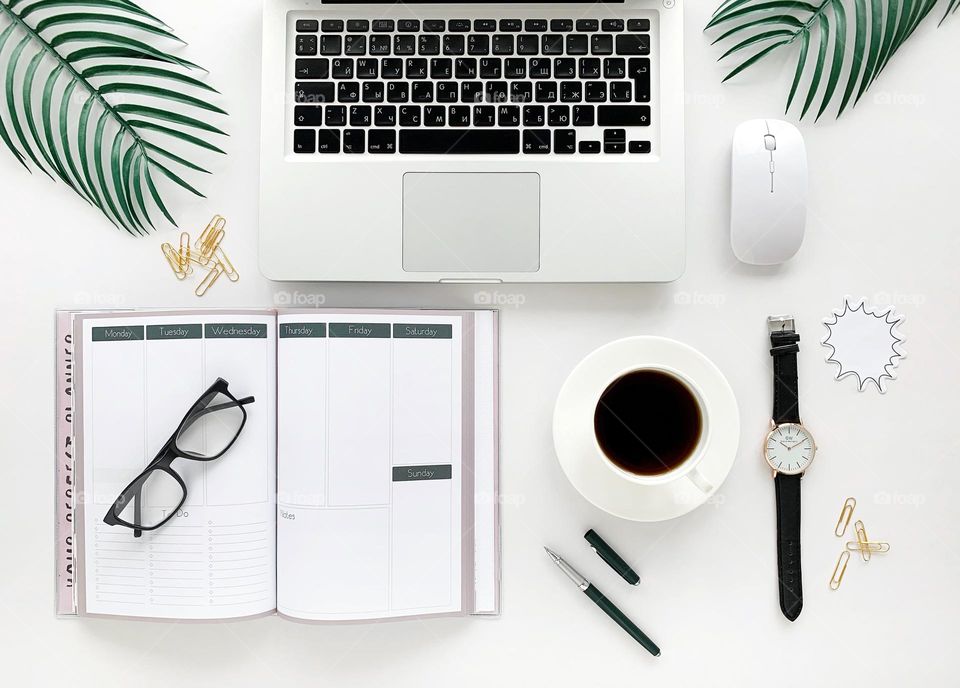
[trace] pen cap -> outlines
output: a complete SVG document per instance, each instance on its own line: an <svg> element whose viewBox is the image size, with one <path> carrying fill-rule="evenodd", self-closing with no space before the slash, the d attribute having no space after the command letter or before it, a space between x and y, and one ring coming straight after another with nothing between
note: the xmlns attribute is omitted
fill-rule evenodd
<svg viewBox="0 0 960 688"><path fill-rule="evenodd" d="M608 545L593 529L586 531L584 537L590 545L599 556L605 562L630 585L637 585L640 581L640 577L613 548Z"/></svg>

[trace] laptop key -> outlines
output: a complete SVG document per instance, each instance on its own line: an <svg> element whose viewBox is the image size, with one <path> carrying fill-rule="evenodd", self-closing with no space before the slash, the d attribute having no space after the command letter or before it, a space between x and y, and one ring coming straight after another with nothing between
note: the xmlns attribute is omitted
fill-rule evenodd
<svg viewBox="0 0 960 688"><path fill-rule="evenodd" d="M340 126L344 126L346 123L347 110L345 106L337 105L329 105L325 107L325 118L327 127Z"/></svg>
<svg viewBox="0 0 960 688"><path fill-rule="evenodd" d="M583 97L583 86L582 82L576 81L565 81L560 83L560 102L581 102Z"/></svg>
<svg viewBox="0 0 960 688"><path fill-rule="evenodd" d="M475 105L473 108L473 118L474 126L487 126L492 127L495 123L496 108L491 105Z"/></svg>
<svg viewBox="0 0 960 688"><path fill-rule="evenodd" d="M514 39L513 35L507 34L496 34L493 36L492 49L493 55L512 55L514 51Z"/></svg>
<svg viewBox="0 0 960 688"><path fill-rule="evenodd" d="M397 30L404 33L418 32L420 29L420 21L417 19L401 19L397 21Z"/></svg>
<svg viewBox="0 0 960 688"><path fill-rule="evenodd" d="M622 19L604 19L601 24L602 30L606 32L619 32L624 30L624 23Z"/></svg>
<svg viewBox="0 0 960 688"><path fill-rule="evenodd" d="M593 105L578 105L573 107L573 126L594 126L595 122L595 109Z"/></svg>
<svg viewBox="0 0 960 688"><path fill-rule="evenodd" d="M489 52L490 37L486 35L470 34L467 41L467 53L470 55L487 55Z"/></svg>
<svg viewBox="0 0 960 688"><path fill-rule="evenodd" d="M651 122L651 107L644 105L600 105L597 109L597 122L599 126L649 126Z"/></svg>
<svg viewBox="0 0 960 688"><path fill-rule="evenodd" d="M310 126L314 127L322 125L322 106L296 106L294 116L295 126L300 127Z"/></svg>
<svg viewBox="0 0 960 688"><path fill-rule="evenodd" d="M524 23L524 30L528 32L545 32L548 27L548 23L546 19L527 19Z"/></svg>
<svg viewBox="0 0 960 688"><path fill-rule="evenodd" d="M362 79L373 79L377 78L379 64L377 60L373 58L360 58L356 60L356 77Z"/></svg>
<svg viewBox="0 0 960 688"><path fill-rule="evenodd" d="M596 154L600 153L601 147L599 141L580 141L578 149L581 154Z"/></svg>
<svg viewBox="0 0 960 688"><path fill-rule="evenodd" d="M407 58L405 65L406 79L426 79L428 72L428 60L421 58Z"/></svg>
<svg viewBox="0 0 960 688"><path fill-rule="evenodd" d="M439 55L441 41L438 35L419 35L418 44L418 51L420 55Z"/></svg>
<svg viewBox="0 0 960 688"><path fill-rule="evenodd" d="M650 141L631 141L629 144L629 152L632 154L648 154L652 152L652 146Z"/></svg>
<svg viewBox="0 0 960 688"><path fill-rule="evenodd" d="M564 79L575 78L577 65L575 58L556 58L553 65L554 77L558 79Z"/></svg>
<svg viewBox="0 0 960 688"><path fill-rule="evenodd" d="M563 54L564 42L564 37L559 34L544 34L541 43L541 52L545 55L559 55Z"/></svg>
<svg viewBox="0 0 960 688"><path fill-rule="evenodd" d="M294 132L294 153L299 154L312 154L316 152L316 140L317 138L316 131L312 129L302 129Z"/></svg>
<svg viewBox="0 0 960 688"><path fill-rule="evenodd" d="M350 58L337 58L332 61L332 76L336 79L352 79L354 75L354 61Z"/></svg>
<svg viewBox="0 0 960 688"><path fill-rule="evenodd" d="M547 110L547 117L548 125L552 127L566 127L570 125L570 107L566 105L550 105Z"/></svg>
<svg viewBox="0 0 960 688"><path fill-rule="evenodd" d="M518 127L520 124L520 110L519 106L511 105L500 105L497 109L498 124L502 127Z"/></svg>
<svg viewBox="0 0 960 688"><path fill-rule="evenodd" d="M470 127L470 114L471 106L467 105L453 105L449 107L448 114L448 125L452 127Z"/></svg>
<svg viewBox="0 0 960 688"><path fill-rule="evenodd" d="M507 81L487 81L485 84L485 102L498 103L509 101Z"/></svg>
<svg viewBox="0 0 960 688"><path fill-rule="evenodd" d="M364 19L353 19L351 20L347 20L346 25L346 29L348 32L361 33L365 33L369 31L370 25L369 21Z"/></svg>
<svg viewBox="0 0 960 688"><path fill-rule="evenodd" d="M342 32L344 28L344 24L343 20L328 19L321 22L321 31L325 33L333 33Z"/></svg>
<svg viewBox="0 0 960 688"><path fill-rule="evenodd" d="M465 41L464 36L455 34L448 34L443 36L443 51L444 55L463 55L465 51Z"/></svg>
<svg viewBox="0 0 960 688"><path fill-rule="evenodd" d="M341 148L340 139L341 132L339 130L321 129L317 133L317 152L324 154L335 154L340 153Z"/></svg>
<svg viewBox="0 0 960 688"><path fill-rule="evenodd" d="M626 133L624 129L608 129L604 131L604 153L612 153L617 154L625 152L626 144Z"/></svg>
<svg viewBox="0 0 960 688"><path fill-rule="evenodd" d="M394 55L411 55L415 54L416 46L416 37L412 35L394 35Z"/></svg>
<svg viewBox="0 0 960 688"><path fill-rule="evenodd" d="M483 102L484 87L482 82L478 81L463 81L461 84L461 102L475 102Z"/></svg>
<svg viewBox="0 0 960 688"><path fill-rule="evenodd" d="M459 92L458 83L455 81L440 81L436 83L436 102L453 103L458 102Z"/></svg>
<svg viewBox="0 0 960 688"><path fill-rule="evenodd" d="M634 98L636 102L650 102L651 96L651 83L650 62L650 58L630 58L628 65L627 77L633 79L634 83Z"/></svg>
<svg viewBox="0 0 960 688"><path fill-rule="evenodd" d="M558 129L554 131L554 144L553 148L555 154L572 154L576 152L576 131L573 129Z"/></svg>
<svg viewBox="0 0 960 688"><path fill-rule="evenodd" d="M497 24L496 20L490 19L478 19L474 21L473 30L477 32L496 32Z"/></svg>
<svg viewBox="0 0 960 688"><path fill-rule="evenodd" d="M532 105L523 107L523 125L526 127L537 127L544 126L546 121L545 107L541 105Z"/></svg>
<svg viewBox="0 0 960 688"><path fill-rule="evenodd" d="M421 110L421 106L417 105L409 105L399 107L399 123L401 127L415 127L420 126L422 118Z"/></svg>
<svg viewBox="0 0 960 688"><path fill-rule="evenodd" d="M616 36L616 53L622 55L650 55L650 36L646 34L623 34Z"/></svg>
<svg viewBox="0 0 960 688"><path fill-rule="evenodd" d="M417 81L412 84L411 98L412 102L421 103L428 103L433 102L434 96L434 86L432 82L424 81Z"/></svg>
<svg viewBox="0 0 960 688"><path fill-rule="evenodd" d="M449 58L432 58L430 61L430 78L438 80L443 79L449 79L452 77L453 69L453 61Z"/></svg>
<svg viewBox="0 0 960 688"><path fill-rule="evenodd" d="M319 31L319 20L298 20L296 23L296 31L299 33L315 33Z"/></svg>
<svg viewBox="0 0 960 688"><path fill-rule="evenodd" d="M552 19L550 22L550 30L554 32L569 32L573 30L574 24L572 19Z"/></svg>
<svg viewBox="0 0 960 688"><path fill-rule="evenodd" d="M362 35L348 35L344 37L344 53L347 55L364 55L366 52L366 36Z"/></svg>
<svg viewBox="0 0 960 688"><path fill-rule="evenodd" d="M557 100L558 92L558 88L556 82L548 81L540 81L536 83L535 92L535 100L538 102L554 102Z"/></svg>
<svg viewBox="0 0 960 688"><path fill-rule="evenodd" d="M651 23L649 19L627 19L627 30L633 32L648 32L651 28Z"/></svg>
<svg viewBox="0 0 960 688"><path fill-rule="evenodd" d="M528 103L533 101L533 87L531 82L527 81L515 81L510 83L510 98L511 102L520 103Z"/></svg>
<svg viewBox="0 0 960 688"><path fill-rule="evenodd" d="M384 86L383 82L367 81L362 83L362 100L366 103L379 103L384 101Z"/></svg>
<svg viewBox="0 0 960 688"><path fill-rule="evenodd" d="M425 130L401 130L399 138L400 154L518 154L520 146L520 132L516 130L474 129L458 130L451 129L443 130L439 129Z"/></svg>
<svg viewBox="0 0 960 688"><path fill-rule="evenodd" d="M630 102L632 99L632 83L628 81L613 81L610 85L610 100L613 102Z"/></svg>
<svg viewBox="0 0 960 688"><path fill-rule="evenodd" d="M374 125L378 127L392 127L396 125L397 119L397 108L393 105L377 105L374 109Z"/></svg>
<svg viewBox="0 0 960 688"><path fill-rule="evenodd" d="M337 100L342 103L354 103L359 101L359 84L356 82L348 82L339 82L337 89Z"/></svg>
<svg viewBox="0 0 960 688"><path fill-rule="evenodd" d="M551 74L551 61L547 58L531 58L529 61L529 76L533 79L543 79L550 78Z"/></svg>
<svg viewBox="0 0 960 688"><path fill-rule="evenodd" d="M308 58L295 60L295 76L299 79L324 79L329 78L329 60L326 58Z"/></svg>
<svg viewBox="0 0 960 688"><path fill-rule="evenodd" d="M502 62L500 58L484 58L479 60L479 76L483 79L499 79L502 74Z"/></svg>
<svg viewBox="0 0 960 688"><path fill-rule="evenodd" d="M423 112L423 122L425 127L443 127L446 123L446 107L441 105L435 105L433 106L425 106Z"/></svg>
<svg viewBox="0 0 960 688"><path fill-rule="evenodd" d="M395 79L402 78L403 66L403 60L395 58L382 58L381 63L381 74L383 79Z"/></svg>
<svg viewBox="0 0 960 688"><path fill-rule="evenodd" d="M511 79L522 79L526 77L526 60L522 58L507 58L504 63L504 77Z"/></svg>
<svg viewBox="0 0 960 688"><path fill-rule="evenodd" d="M315 103L332 102L334 99L334 84L331 82L296 82L294 91L295 101L298 103Z"/></svg>
<svg viewBox="0 0 960 688"><path fill-rule="evenodd" d="M600 81L591 81L586 83L585 96L585 100L589 102L603 102L607 100L607 86L606 82Z"/></svg>
<svg viewBox="0 0 960 688"><path fill-rule="evenodd" d="M523 138L522 151L526 154L549 154L551 149L550 140L550 130L525 129L523 132Z"/></svg>
<svg viewBox="0 0 960 688"><path fill-rule="evenodd" d="M613 37L608 34L596 34L591 37L591 53L594 55L611 55L613 52Z"/></svg>
<svg viewBox="0 0 960 688"><path fill-rule="evenodd" d="M363 127L370 126L372 119L372 110L371 106L365 105L355 105L350 107L350 126L355 127Z"/></svg>
<svg viewBox="0 0 960 688"><path fill-rule="evenodd" d="M445 20L439 19L432 20L423 20L423 31L431 33L443 33L446 29L446 24Z"/></svg>
<svg viewBox="0 0 960 688"><path fill-rule="evenodd" d="M521 20L517 19L501 19L499 22L499 30L502 32L519 32L523 29Z"/></svg>
<svg viewBox="0 0 960 688"><path fill-rule="evenodd" d="M585 32L590 33L599 31L600 26L598 20L594 19L577 19L575 28L579 32Z"/></svg>
<svg viewBox="0 0 960 688"><path fill-rule="evenodd" d="M568 55L586 55L588 51L589 42L587 34L571 34L566 37L566 51Z"/></svg>
<svg viewBox="0 0 960 688"><path fill-rule="evenodd" d="M305 35L297 35L295 50L297 56L313 56L318 54L318 41L317 36Z"/></svg>
<svg viewBox="0 0 960 688"><path fill-rule="evenodd" d="M409 98L409 86L406 82L398 81L391 81L386 84L386 98L388 102L395 103L405 103Z"/></svg>
<svg viewBox="0 0 960 688"><path fill-rule="evenodd" d="M599 79L601 75L601 61L597 58L579 58L579 77L582 79Z"/></svg>
<svg viewBox="0 0 960 688"><path fill-rule="evenodd" d="M520 55L537 55L539 52L539 48L540 42L536 35L525 34L518 36L517 44L517 53Z"/></svg>
<svg viewBox="0 0 960 688"><path fill-rule="evenodd" d="M347 129L342 132L342 140L343 152L349 154L357 154L365 152L365 130Z"/></svg>
<svg viewBox="0 0 960 688"><path fill-rule="evenodd" d="M334 34L325 35L320 36L320 54L327 56L336 56L341 54L342 48L342 40L341 36Z"/></svg>
<svg viewBox="0 0 960 688"><path fill-rule="evenodd" d="M389 55L391 50L391 37L388 35L372 35L369 40L369 54L373 56Z"/></svg>
<svg viewBox="0 0 960 688"><path fill-rule="evenodd" d="M470 20L464 19L455 19L448 22L448 29L450 32L465 33L471 31L471 24Z"/></svg>
<svg viewBox="0 0 960 688"><path fill-rule="evenodd" d="M381 33L386 32L393 32L395 29L395 24L393 20L389 19L378 19L372 21L372 31Z"/></svg>
<svg viewBox="0 0 960 688"><path fill-rule="evenodd" d="M605 58L603 61L603 66L604 78L613 80L614 79L623 79L626 74L626 69L625 60L622 58Z"/></svg>
<svg viewBox="0 0 960 688"><path fill-rule="evenodd" d="M392 154L396 153L396 132L393 130L371 130L368 134L368 152L372 154Z"/></svg>
<svg viewBox="0 0 960 688"><path fill-rule="evenodd" d="M455 61L455 76L459 79L473 79L477 77L477 58L457 58Z"/></svg>

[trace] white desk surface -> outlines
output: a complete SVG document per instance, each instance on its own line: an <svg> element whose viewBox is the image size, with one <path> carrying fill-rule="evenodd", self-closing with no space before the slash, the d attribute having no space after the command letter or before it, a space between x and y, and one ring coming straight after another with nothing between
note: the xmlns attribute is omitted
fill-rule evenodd
<svg viewBox="0 0 960 688"><path fill-rule="evenodd" d="M722 87L723 71L701 31L715 2L688 2L686 26L689 266L682 280L669 285L510 287L274 284L259 276L256 266L260 0L149 0L142 4L163 16L191 45L190 57L209 68L231 111L229 154L205 185L210 201L176 203L183 226L197 230L217 211L230 218L230 254L244 276L238 284L220 284L201 302L171 275L158 247L170 233L133 241L115 230L64 187L25 173L5 151L0 157L0 225L3 229L0 305L9 322L0 343L0 482L0 655L8 684L145 685L394 685L609 685L621 679L651 685L946 685L955 668L956 617L960 611L960 519L956 385L960 379L960 300L957 296L960 172L960 72L955 67L960 15L939 30L928 20L856 110L842 120L804 126L812 166L811 215L806 243L796 260L779 270L750 269L735 262L727 239L729 145L735 125L751 117L780 115L792 64L762 66ZM289 293L330 306L470 306L488 294L504 300L502 327L503 616L497 620L446 620L346 626L305 626L273 618L209 625L56 619L53 614L52 470L54 401L53 310L58 307L264 306ZM742 418L741 455L714 502L676 521L645 526L608 517L584 501L565 480L551 449L552 401L569 371L587 353L610 340L636 334L668 335L701 349L726 373L739 399ZM770 417L771 375L764 318L785 311L796 314L803 339L800 365L803 415L822 448L803 485L804 612L794 625L783 619L777 604L773 484L758 451ZM857 392L852 379L836 382L819 343L821 322L846 294L896 300L904 314L907 356L886 395ZM826 586L841 544L831 531L844 498L853 495L872 536L892 542L892 552L868 563L852 560L840 592ZM655 661L599 612L546 558L544 543L560 551L628 612L664 649ZM581 533L594 526L636 564L644 582L629 589L587 547Z"/></svg>

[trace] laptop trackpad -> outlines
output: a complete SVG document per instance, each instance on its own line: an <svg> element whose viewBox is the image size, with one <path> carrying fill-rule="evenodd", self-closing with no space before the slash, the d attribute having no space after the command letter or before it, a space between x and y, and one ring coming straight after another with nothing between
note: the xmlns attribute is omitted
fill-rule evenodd
<svg viewBox="0 0 960 688"><path fill-rule="evenodd" d="M411 272L537 272L540 264L540 176L535 173L406 173L403 178L403 270Z"/></svg>

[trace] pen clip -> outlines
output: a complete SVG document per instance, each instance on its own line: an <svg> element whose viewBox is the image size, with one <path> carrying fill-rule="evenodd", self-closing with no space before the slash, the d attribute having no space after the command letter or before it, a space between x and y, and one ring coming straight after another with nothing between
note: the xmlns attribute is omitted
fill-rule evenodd
<svg viewBox="0 0 960 688"><path fill-rule="evenodd" d="M593 529L587 531L584 536L590 546L599 557L630 585L638 585L640 581L640 577L615 550L602 539Z"/></svg>

